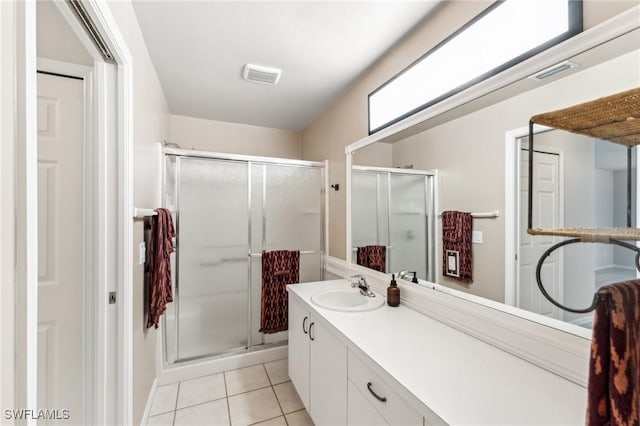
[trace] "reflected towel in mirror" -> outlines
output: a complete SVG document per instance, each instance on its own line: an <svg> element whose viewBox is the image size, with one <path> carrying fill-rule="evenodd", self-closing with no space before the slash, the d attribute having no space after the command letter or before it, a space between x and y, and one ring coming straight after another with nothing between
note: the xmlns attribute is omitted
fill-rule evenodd
<svg viewBox="0 0 640 426"><path fill-rule="evenodd" d="M381 245L371 245L369 246L357 247L356 260L357 264L383 273L386 273L386 247Z"/></svg>
<svg viewBox="0 0 640 426"><path fill-rule="evenodd" d="M443 265L443 275L460 281L466 283L472 283L472 213L455 211L442 211Z"/></svg>

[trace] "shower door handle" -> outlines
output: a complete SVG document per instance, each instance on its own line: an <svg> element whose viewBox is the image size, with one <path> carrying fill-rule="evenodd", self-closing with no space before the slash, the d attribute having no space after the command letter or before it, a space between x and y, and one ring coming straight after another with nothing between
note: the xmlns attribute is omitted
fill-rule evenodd
<svg viewBox="0 0 640 426"><path fill-rule="evenodd" d="M308 318L306 315L303 320L302 326L303 332L304 334L308 334L308 330L305 329L305 324Z"/></svg>

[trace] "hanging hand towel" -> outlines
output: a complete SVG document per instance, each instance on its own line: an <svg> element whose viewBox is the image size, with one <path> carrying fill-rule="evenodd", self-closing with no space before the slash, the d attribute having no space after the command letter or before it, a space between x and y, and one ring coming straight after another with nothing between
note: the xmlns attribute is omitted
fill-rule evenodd
<svg viewBox="0 0 640 426"><path fill-rule="evenodd" d="M588 400L586 425L640 425L640 279L625 282L608 285L600 289L601 296L596 308L594 317L588 387Z"/></svg>
<svg viewBox="0 0 640 426"><path fill-rule="evenodd" d="M149 284L148 298L149 302L148 309L147 328L158 327L160 316L166 311L166 304L173 301L172 297L171 266L170 255L174 250L172 239L175 235L174 227L171 212L166 209L160 208L155 210L158 214L151 217L151 230L148 254L147 271L149 273L148 286Z"/></svg>
<svg viewBox="0 0 640 426"><path fill-rule="evenodd" d="M299 283L299 251L280 250L280 251L262 252L262 284L261 307L261 327L259 331L268 334L284 331L288 329L288 294L286 290L286 284Z"/></svg>
<svg viewBox="0 0 640 426"><path fill-rule="evenodd" d="M386 265L386 247L381 245L369 245L371 246L358 247L356 255L357 260L357 264L377 271L385 273Z"/></svg>
<svg viewBox="0 0 640 426"><path fill-rule="evenodd" d="M470 213L454 211L444 211L442 214L442 223L443 245L442 253L443 257L442 265L443 275L467 283L472 283L472 217Z"/></svg>

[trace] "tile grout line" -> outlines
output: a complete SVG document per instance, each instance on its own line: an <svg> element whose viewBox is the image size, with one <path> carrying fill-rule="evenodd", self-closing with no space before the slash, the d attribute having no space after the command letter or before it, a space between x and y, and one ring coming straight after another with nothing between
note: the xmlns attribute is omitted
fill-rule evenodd
<svg viewBox="0 0 640 426"><path fill-rule="evenodd" d="M231 415L230 412L230 408L229 397L227 387L226 375L226 371L224 372L222 372L225 389L225 396L227 408L229 423L230 426L232 425Z"/></svg>
<svg viewBox="0 0 640 426"><path fill-rule="evenodd" d="M173 418L172 425L175 425L175 423L177 415L177 406L180 390L180 386L181 382L178 382L177 390L176 395L176 400L174 406L173 414Z"/></svg>
<svg viewBox="0 0 640 426"><path fill-rule="evenodd" d="M286 423L286 419L284 411L278 397L278 395L275 391L273 384L271 384L271 388L276 400L280 410L283 418L285 419L285 423ZM270 383L271 383L271 380L264 364L262 364L263 367Z"/></svg>
<svg viewBox="0 0 640 426"><path fill-rule="evenodd" d="M183 410L195 407L202 405L207 404L214 402L219 401L223 399L226 399L226 397L219 397L221 398L217 398L201 402L190 405L185 406L178 409L176 409L176 411L181 410Z"/></svg>
<svg viewBox="0 0 640 426"><path fill-rule="evenodd" d="M264 370L269 382L272 387L275 384L272 381L267 369L265 363L263 363L262 366Z"/></svg>

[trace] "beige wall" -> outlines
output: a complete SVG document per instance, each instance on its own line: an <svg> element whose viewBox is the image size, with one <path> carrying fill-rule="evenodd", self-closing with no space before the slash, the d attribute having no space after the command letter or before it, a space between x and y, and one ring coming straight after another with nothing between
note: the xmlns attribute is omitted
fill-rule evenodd
<svg viewBox="0 0 640 426"><path fill-rule="evenodd" d="M37 54L39 58L47 58L70 63L93 66L94 61L83 45L53 2L42 0L36 3L36 8L37 28L36 32L37 38Z"/></svg>
<svg viewBox="0 0 640 426"><path fill-rule="evenodd" d="M367 95L430 49L487 7L492 1L452 1L437 9L427 22L399 43L379 61L339 99L302 132L302 158L309 160L320 160L326 158L330 160L329 174L331 184L338 183L342 186L346 181L345 158L344 150L345 146L367 136ZM346 193L342 191L330 191L329 217L330 231L329 255L346 259ZM637 1L614 1L584 0L584 22L587 29L637 4Z"/></svg>
<svg viewBox="0 0 640 426"><path fill-rule="evenodd" d="M110 8L132 56L133 69L134 189L134 205L138 207L153 208L160 206L160 143L169 137L169 110L158 77L152 64L130 1L109 1ZM143 266L138 265L136 248L143 239L143 222L139 220L134 222L133 298L133 424L139 424L142 417L150 390L156 375L156 339L160 337L155 329L145 329L144 302Z"/></svg>
<svg viewBox="0 0 640 426"><path fill-rule="evenodd" d="M216 152L251 155L277 157L295 159L301 159L301 136L299 132L242 124L225 122L175 115L170 115L170 125L169 142L176 143L182 148Z"/></svg>

